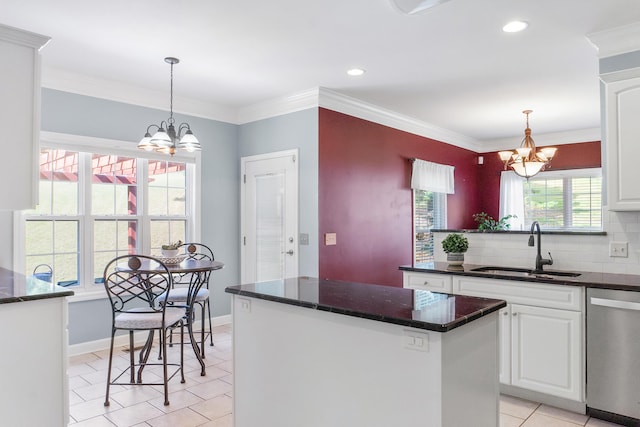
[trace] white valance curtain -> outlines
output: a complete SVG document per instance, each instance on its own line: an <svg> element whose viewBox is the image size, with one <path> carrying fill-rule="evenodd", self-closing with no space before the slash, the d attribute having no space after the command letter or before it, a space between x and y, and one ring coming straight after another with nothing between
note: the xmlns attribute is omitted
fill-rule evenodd
<svg viewBox="0 0 640 427"><path fill-rule="evenodd" d="M411 189L415 189L435 192L439 193L454 194L454 167L421 160L416 158L413 162L411 185Z"/></svg>
<svg viewBox="0 0 640 427"><path fill-rule="evenodd" d="M500 218L510 215L515 215L517 218L509 218L510 230L522 230L524 226L524 183L525 179L519 176L514 171L502 171L500 181L500 201L499 212Z"/></svg>

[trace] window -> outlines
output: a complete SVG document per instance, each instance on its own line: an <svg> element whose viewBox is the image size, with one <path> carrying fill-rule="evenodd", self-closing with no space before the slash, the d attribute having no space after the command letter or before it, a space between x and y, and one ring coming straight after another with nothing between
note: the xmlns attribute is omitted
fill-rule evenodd
<svg viewBox="0 0 640 427"><path fill-rule="evenodd" d="M73 286L75 290L90 290L101 284L103 267L114 257L130 253L159 254L161 245L179 240L185 241L194 234L194 161L151 154L149 158L139 157L144 153L128 148L116 153L101 152L99 147L78 145L78 149L43 141L41 145L40 160L39 204L35 209L22 213L18 233L24 241L16 257L24 260L19 270L29 275L38 264L48 264L53 268L53 282L63 286Z"/></svg>
<svg viewBox="0 0 640 427"><path fill-rule="evenodd" d="M434 238L431 229L446 228L446 194L423 190L413 190L414 201L413 210L414 246L414 263L434 262Z"/></svg>
<svg viewBox="0 0 640 427"><path fill-rule="evenodd" d="M541 173L524 184L525 223L530 224L534 221L538 221L542 226L548 229L577 230L602 230L602 181L600 169L584 169L576 170Z"/></svg>

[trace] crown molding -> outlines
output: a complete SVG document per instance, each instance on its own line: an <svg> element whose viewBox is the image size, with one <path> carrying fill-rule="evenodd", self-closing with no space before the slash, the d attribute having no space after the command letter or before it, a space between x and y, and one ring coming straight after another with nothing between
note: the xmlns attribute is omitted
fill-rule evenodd
<svg viewBox="0 0 640 427"><path fill-rule="evenodd" d="M319 106L318 100L319 96L320 88L313 88L286 96L276 98L247 106L239 109L236 116L237 117L236 124L243 124L291 113Z"/></svg>
<svg viewBox="0 0 640 427"><path fill-rule="evenodd" d="M50 37L27 31L13 27L0 24L0 40L4 40L39 50L43 47L50 41Z"/></svg>
<svg viewBox="0 0 640 427"><path fill-rule="evenodd" d="M533 135L536 146L564 145L584 142L597 141L602 141L601 128L597 127L570 131ZM505 150L512 150L516 147L520 146L523 136L517 137L502 138L493 140L483 140L481 153Z"/></svg>
<svg viewBox="0 0 640 427"><path fill-rule="evenodd" d="M477 152L482 148L478 140L446 129L435 126L429 123L406 116L384 108L347 96L326 88L320 88L319 97L319 106L325 108L384 125L393 128L467 149Z"/></svg>
<svg viewBox="0 0 640 427"><path fill-rule="evenodd" d="M595 32L587 35L587 39L597 49L599 59L627 53L640 50L640 23L633 23L628 25Z"/></svg>
<svg viewBox="0 0 640 427"><path fill-rule="evenodd" d="M151 90L115 81L91 77L51 67L43 67L42 74L42 86L47 88L124 103L161 110L168 111L168 93ZM211 103L174 95L174 113L177 113L230 123L236 123L236 113L235 109L215 105Z"/></svg>

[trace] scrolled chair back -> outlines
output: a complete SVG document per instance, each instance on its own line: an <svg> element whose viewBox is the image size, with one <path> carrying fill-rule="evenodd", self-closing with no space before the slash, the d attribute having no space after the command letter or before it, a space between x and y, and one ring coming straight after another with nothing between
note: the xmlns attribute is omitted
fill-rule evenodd
<svg viewBox="0 0 640 427"><path fill-rule="evenodd" d="M208 260L215 261L214 256L212 251L206 244L191 242L193 243L185 243L178 249L183 249L188 258L188 259L203 260Z"/></svg>
<svg viewBox="0 0 640 427"><path fill-rule="evenodd" d="M105 268L103 276L105 289L110 299L113 310L114 316L119 313L131 311L159 312L163 310L164 305L160 303L163 299L159 297L168 294L172 286L172 277L166 265L159 260L153 257L142 255L129 254L117 257L110 261Z"/></svg>

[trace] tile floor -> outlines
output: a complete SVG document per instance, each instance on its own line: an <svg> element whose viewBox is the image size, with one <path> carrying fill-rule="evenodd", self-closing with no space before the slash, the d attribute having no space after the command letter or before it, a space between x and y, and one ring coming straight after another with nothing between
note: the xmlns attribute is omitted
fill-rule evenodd
<svg viewBox="0 0 640 427"><path fill-rule="evenodd" d="M194 426L217 427L229 427L233 426L232 413L232 366L231 325L223 325L214 328L214 347L206 346L207 375L203 377L199 375L200 367L190 347L185 346L185 373L186 383L181 384L177 376L170 382L169 391L170 406L164 406L162 386L113 386L111 392L111 404L108 408L103 406L108 358L108 350L71 357L69 364L70 412L70 426L77 427L89 426L96 427L149 427L190 427ZM617 425L537 403L502 395L500 409L500 427L613 427ZM114 363L121 367L128 365L128 354L124 348L116 348ZM170 352L170 360L178 360L175 346Z"/></svg>

